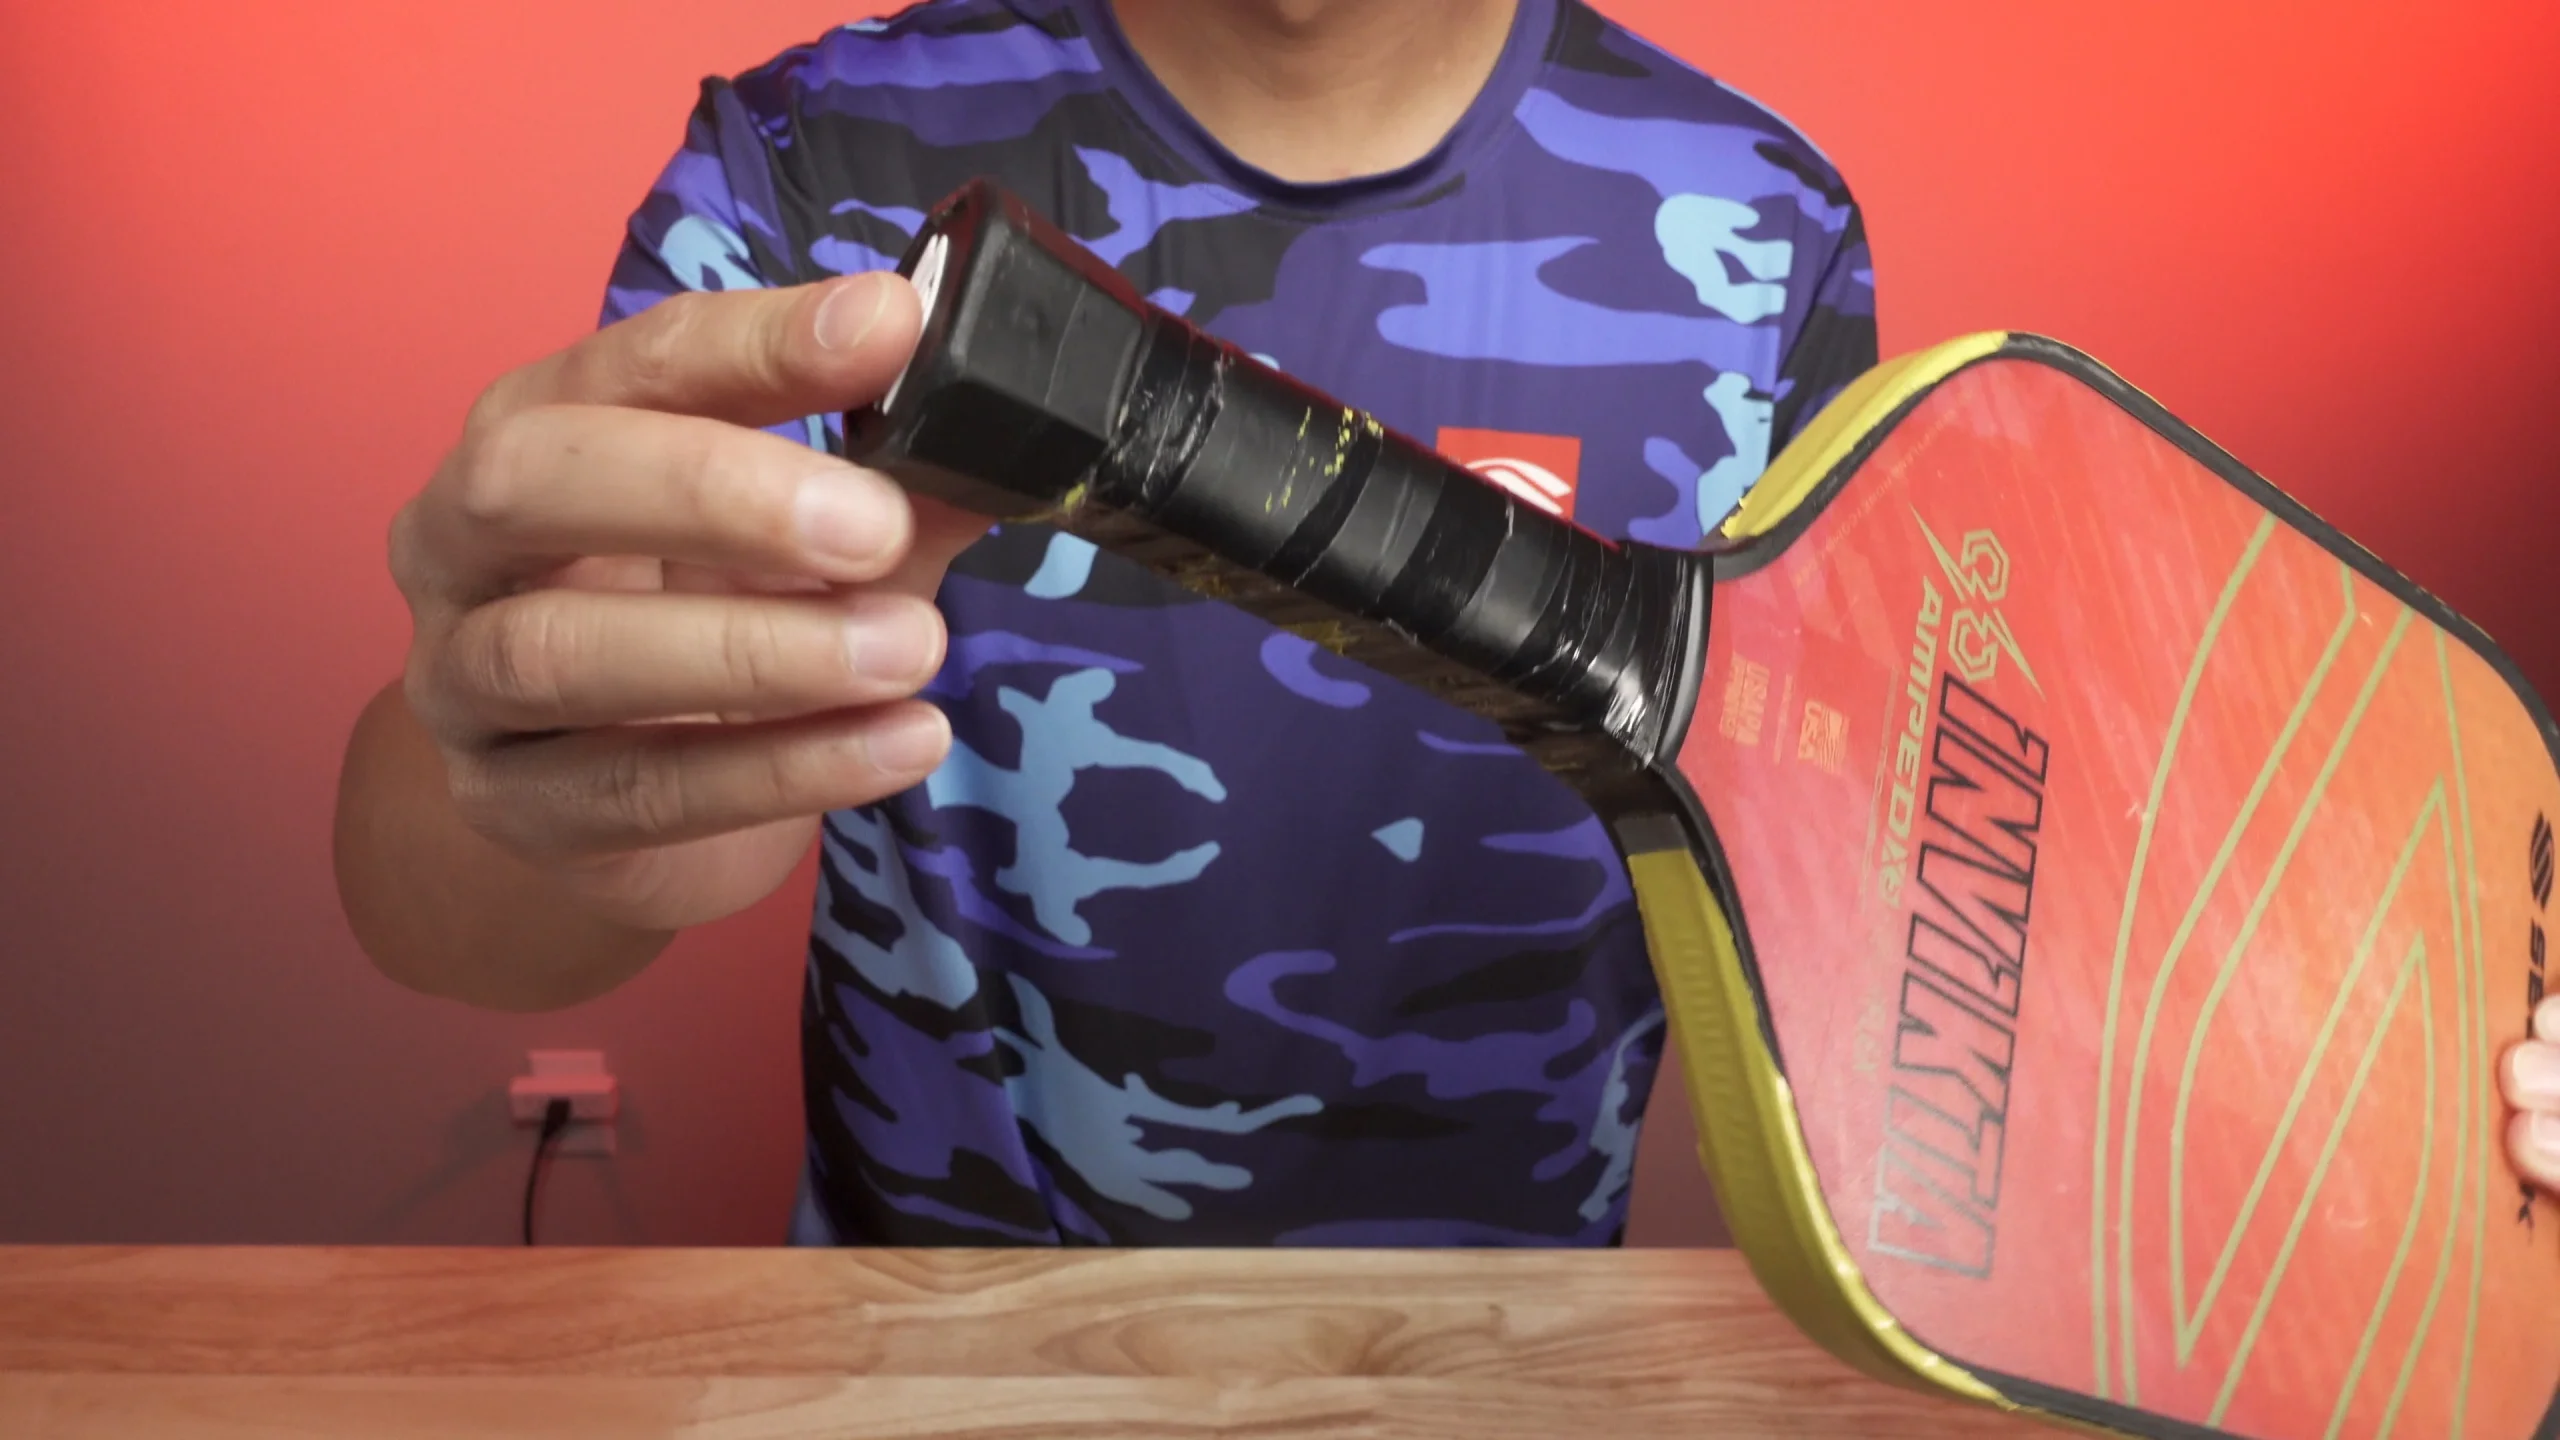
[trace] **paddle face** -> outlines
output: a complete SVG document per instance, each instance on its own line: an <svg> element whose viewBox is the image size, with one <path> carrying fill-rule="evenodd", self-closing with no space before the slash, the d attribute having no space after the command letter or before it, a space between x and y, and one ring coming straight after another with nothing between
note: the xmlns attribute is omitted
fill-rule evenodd
<svg viewBox="0 0 2560 1440"><path fill-rule="evenodd" d="M2247 1435L2532 1435L2560 1385L2560 1203L2533 1203L2503 1159L2495 1055L2523 1032L2560 914L2549 858L2560 793L2550 724L2450 616L2255 482L2239 483L2142 419L2093 369L2010 349L1939 380L1789 530L1723 560L1697 717L1676 762L1712 827L1822 1201L1874 1299L1920 1343L2020 1399L2051 1391L2115 1427L2165 1431L2158 1418Z"/></svg>
<svg viewBox="0 0 2560 1440"><path fill-rule="evenodd" d="M2501 1159L2495 1054L2522 1033L2560 917L2552 879L2560 735L2463 623L2072 351L2025 337L1972 337L1877 368L1778 457L1740 517L1761 538L1708 559L1591 538L1155 308L1017 201L977 183L940 206L902 265L933 296L915 363L884 404L847 418L850 452L920 490L1007 517L1033 515L1487 717L1594 801L1626 855L1727 1214L1757 1271L1810 1334L1871 1372L2142 1434L2528 1436L2560 1380L2560 1206L2535 1204Z"/></svg>

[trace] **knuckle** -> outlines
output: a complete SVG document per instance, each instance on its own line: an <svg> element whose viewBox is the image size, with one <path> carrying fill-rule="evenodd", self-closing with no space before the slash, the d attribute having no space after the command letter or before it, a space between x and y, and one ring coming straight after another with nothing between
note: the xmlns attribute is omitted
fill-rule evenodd
<svg viewBox="0 0 2560 1440"><path fill-rule="evenodd" d="M463 643L454 646L466 690L487 700L527 728L535 728L563 711L563 676L578 663L577 629L553 604L536 602L508 606L495 615L484 609L482 623L465 627Z"/></svg>
<svg viewBox="0 0 2560 1440"><path fill-rule="evenodd" d="M447 789L457 814L470 829L487 837L514 837L522 825L508 802L515 789L508 783L502 767L481 755L449 753L446 758Z"/></svg>
<svg viewBox="0 0 2560 1440"><path fill-rule="evenodd" d="M705 426L684 432L684 438L669 444L666 460L682 522L691 533L731 537L732 543L787 546L789 530L788 503L763 466L759 450L749 433Z"/></svg>
<svg viewBox="0 0 2560 1440"><path fill-rule="evenodd" d="M520 518L526 480L533 467L532 455L543 422L538 411L515 411L472 433L456 456L450 498L452 511L467 528L483 534L505 534Z"/></svg>
<svg viewBox="0 0 2560 1440"><path fill-rule="evenodd" d="M829 777L825 770L811 763L811 757L801 750L780 750L764 775L764 793L758 797L765 813L776 814L813 812L828 807L831 788L824 783Z"/></svg>
<svg viewBox="0 0 2560 1440"><path fill-rule="evenodd" d="M394 584L415 610L429 588L427 567L419 534L418 501L413 498L396 511L386 531L386 565Z"/></svg>
<svg viewBox="0 0 2560 1440"><path fill-rule="evenodd" d="M771 296L775 302L758 307L752 341L741 348L746 380L762 390L773 391L787 387L807 369L814 340L814 316L819 297L804 292L790 297Z"/></svg>
<svg viewBox="0 0 2560 1440"><path fill-rule="evenodd" d="M556 742L545 740L448 747L444 757L447 790L455 813L467 828L521 860L542 864L580 851L592 826L587 823L587 766L575 749L564 749Z"/></svg>
<svg viewBox="0 0 2560 1440"><path fill-rule="evenodd" d="M744 803L758 814L777 815L810 809L810 800L819 793L822 776L805 746L779 742L760 749L754 765L746 767Z"/></svg>
<svg viewBox="0 0 2560 1440"><path fill-rule="evenodd" d="M788 651L789 638L784 622L767 607L735 607L719 633L717 662L723 683L732 693L743 696L763 693L787 682L790 669Z"/></svg>
<svg viewBox="0 0 2560 1440"><path fill-rule="evenodd" d="M504 728L491 723L485 706L455 683L455 625L442 625L420 631L411 646L400 677L402 699L414 718L448 760L481 752Z"/></svg>
<svg viewBox="0 0 2560 1440"><path fill-rule="evenodd" d="M649 745L634 743L613 747L601 761L600 790L592 804L607 828L644 838L674 833L686 824L693 807L683 768L674 757Z"/></svg>
<svg viewBox="0 0 2560 1440"><path fill-rule="evenodd" d="M469 829L518 859L542 864L565 852L554 785L550 781L551 756L528 750L456 754L447 758L448 789L456 814Z"/></svg>
<svg viewBox="0 0 2560 1440"><path fill-rule="evenodd" d="M454 812L467 828L520 858L537 859L544 851L557 811L552 775L557 759L539 747L501 746L448 748L443 759L446 786Z"/></svg>
<svg viewBox="0 0 2560 1440"><path fill-rule="evenodd" d="M466 408L462 429L466 438L496 425L515 409L514 396L518 384L517 377L512 373L498 379L482 389Z"/></svg>
<svg viewBox="0 0 2560 1440"><path fill-rule="evenodd" d="M673 390L683 369L686 355L699 342L706 296L688 291L669 296L648 309L623 339L617 358L623 383L642 397L660 397Z"/></svg>

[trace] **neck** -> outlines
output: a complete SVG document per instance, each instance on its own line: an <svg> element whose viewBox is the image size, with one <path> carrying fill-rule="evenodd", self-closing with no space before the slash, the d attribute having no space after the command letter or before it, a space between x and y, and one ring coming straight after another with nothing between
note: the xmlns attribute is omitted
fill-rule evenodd
<svg viewBox="0 0 2560 1440"><path fill-rule="evenodd" d="M1444 139L1488 81L1511 29L1519 0L1110 0L1131 46L1173 98L1236 157L1287 182L1320 183L1386 173L1420 160Z"/></svg>

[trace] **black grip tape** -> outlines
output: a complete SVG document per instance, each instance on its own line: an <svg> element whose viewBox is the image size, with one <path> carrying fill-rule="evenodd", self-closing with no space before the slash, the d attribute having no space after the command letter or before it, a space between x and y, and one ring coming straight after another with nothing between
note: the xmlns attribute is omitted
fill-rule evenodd
<svg viewBox="0 0 2560 1440"><path fill-rule="evenodd" d="M901 267L913 274L928 246L941 246L940 278L914 359L888 404L848 416L848 451L916 488L1005 519L1048 519L1191 585L1389 668L1420 676L1429 666L1392 659L1395 646L1335 632L1323 613L1381 628L1488 684L1442 673L1424 677L1434 692L1499 717L1514 736L1581 731L1604 734L1639 766L1673 752L1690 715L1708 591L1703 562L1689 554L1603 540L1529 504L1403 435L1144 301L1126 281L1011 196L977 181L936 208Z"/></svg>

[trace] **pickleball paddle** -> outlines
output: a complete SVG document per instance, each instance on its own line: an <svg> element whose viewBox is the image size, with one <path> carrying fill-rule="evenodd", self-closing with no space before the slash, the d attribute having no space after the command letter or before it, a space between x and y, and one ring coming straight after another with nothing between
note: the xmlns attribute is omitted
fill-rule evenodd
<svg viewBox="0 0 2560 1440"><path fill-rule="evenodd" d="M1593 537L1164 311L1014 197L979 181L932 212L901 263L927 304L920 346L883 402L847 417L848 452L912 488L1004 520L1047 522L1483 716L1590 799L1627 861L1723 1212L1763 1285L1811 1336L1868 1372L2117 1435L2515 1439L2560 1432L2560 1216L2506 1166L2493 1064L2541 993L2560 808L2560 728L2486 636L2082 353L2028 334L1972 335L1879 366L1821 412L1698 553Z"/></svg>

